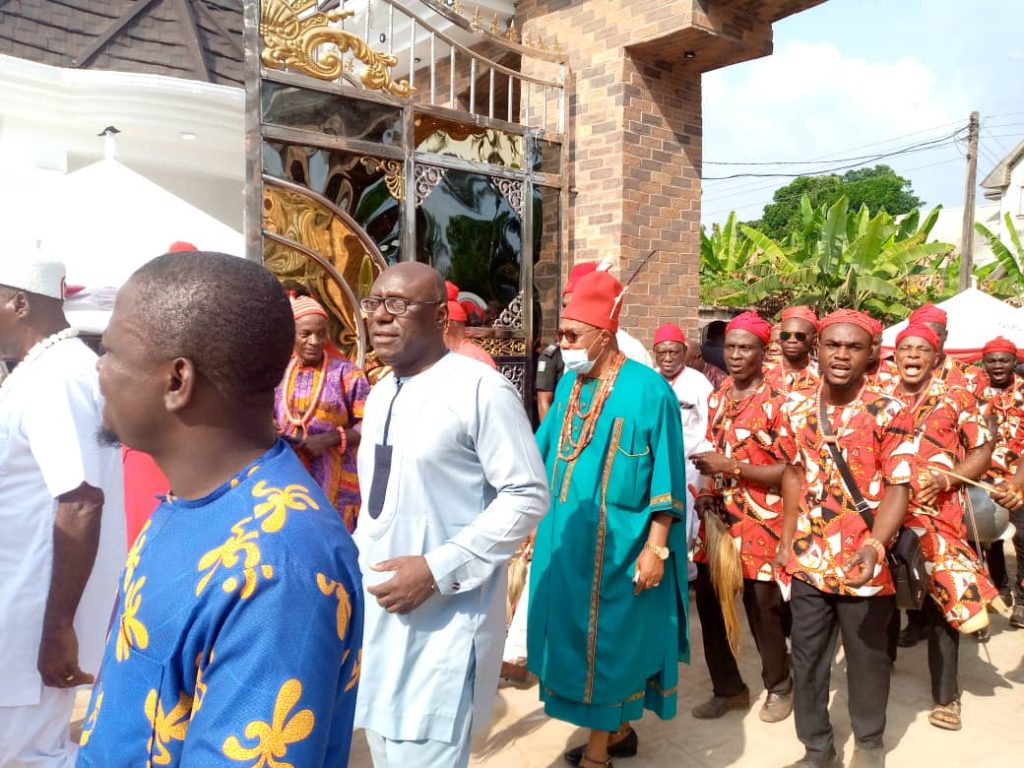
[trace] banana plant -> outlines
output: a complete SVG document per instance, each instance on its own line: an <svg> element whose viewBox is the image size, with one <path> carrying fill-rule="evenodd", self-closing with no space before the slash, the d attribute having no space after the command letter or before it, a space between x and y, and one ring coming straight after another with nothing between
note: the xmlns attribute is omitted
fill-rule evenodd
<svg viewBox="0 0 1024 768"><path fill-rule="evenodd" d="M1011 214L1007 212L1004 220L1011 245L1007 245L998 236L982 223L975 223L975 229L987 239L996 259L993 263L975 269L974 273L983 289L999 298L1016 300L1020 304L1024 298L1024 248L1019 234L1014 226Z"/></svg>

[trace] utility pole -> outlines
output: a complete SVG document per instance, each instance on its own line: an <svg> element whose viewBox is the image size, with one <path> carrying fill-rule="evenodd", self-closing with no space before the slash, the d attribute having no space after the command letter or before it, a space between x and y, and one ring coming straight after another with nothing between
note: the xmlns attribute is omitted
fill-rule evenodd
<svg viewBox="0 0 1024 768"><path fill-rule="evenodd" d="M959 290L964 291L970 287L973 264L973 244L975 213L975 199L979 130L979 114L976 110L970 114L967 156L967 166L964 197L963 220L960 251L961 260L960 267Z"/></svg>

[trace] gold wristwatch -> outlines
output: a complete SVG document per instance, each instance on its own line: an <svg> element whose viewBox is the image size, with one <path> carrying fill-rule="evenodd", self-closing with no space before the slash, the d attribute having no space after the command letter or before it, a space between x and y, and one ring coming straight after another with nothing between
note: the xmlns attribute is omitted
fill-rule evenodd
<svg viewBox="0 0 1024 768"><path fill-rule="evenodd" d="M644 548L654 552L660 560L664 561L668 559L670 552L669 548L666 546L660 546L653 544L649 542L645 542Z"/></svg>

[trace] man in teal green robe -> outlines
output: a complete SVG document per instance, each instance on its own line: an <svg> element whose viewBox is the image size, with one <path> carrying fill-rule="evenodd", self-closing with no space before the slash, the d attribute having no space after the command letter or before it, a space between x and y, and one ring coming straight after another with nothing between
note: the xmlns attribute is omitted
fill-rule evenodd
<svg viewBox="0 0 1024 768"><path fill-rule="evenodd" d="M628 731L631 747L608 739L630 721L639 719L646 707L665 719L675 716L679 660L688 661L687 564L685 525L685 469L678 401L662 375L622 356L615 343L620 283L605 272L582 279L563 315L559 333L567 372L558 385L553 405L537 434L551 489L551 508L537 530L531 574L527 640L529 669L540 678L542 700L549 715L593 730L586 750L574 749L565 757L586 766L601 765L611 756L635 754L636 736Z"/></svg>

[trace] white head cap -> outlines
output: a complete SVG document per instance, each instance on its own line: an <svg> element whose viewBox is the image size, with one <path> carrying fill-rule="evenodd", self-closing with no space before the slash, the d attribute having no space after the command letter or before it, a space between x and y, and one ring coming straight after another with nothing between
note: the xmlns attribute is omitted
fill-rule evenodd
<svg viewBox="0 0 1024 768"><path fill-rule="evenodd" d="M36 240L17 240L0 242L0 285L56 299L66 298L65 271L64 264L47 256L40 248Z"/></svg>

